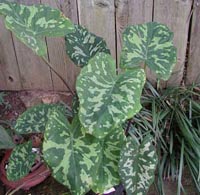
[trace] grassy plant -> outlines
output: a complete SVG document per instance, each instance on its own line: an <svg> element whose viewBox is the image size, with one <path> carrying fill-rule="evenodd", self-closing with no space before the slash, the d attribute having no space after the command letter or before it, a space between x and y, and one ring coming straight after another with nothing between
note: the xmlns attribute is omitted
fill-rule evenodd
<svg viewBox="0 0 200 195"><path fill-rule="evenodd" d="M151 84L147 83L142 98L143 108L132 120L129 132L141 140L146 134L150 133L154 136L154 140L156 145L160 160L158 166L158 177L157 186L160 194L164 194L163 185L163 179L169 179L174 181L178 181L178 185L177 194L180 194L184 190L181 183L183 168L187 166L193 179L197 189L200 193L200 113L200 106L199 102L200 98L199 87L198 85L189 87L179 87L171 88L158 92Z"/></svg>

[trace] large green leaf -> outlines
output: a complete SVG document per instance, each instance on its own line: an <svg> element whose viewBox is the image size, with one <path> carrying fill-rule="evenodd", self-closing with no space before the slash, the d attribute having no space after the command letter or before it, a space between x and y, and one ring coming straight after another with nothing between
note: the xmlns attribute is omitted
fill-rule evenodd
<svg viewBox="0 0 200 195"><path fill-rule="evenodd" d="M46 124L48 120L48 111L53 108L59 109L60 110L64 113L65 112L65 108L59 105L53 104L39 104L39 105L32 107L27 110L21 115L19 117L16 122L15 129L16 133L21 134L37 133L41 133L44 132Z"/></svg>
<svg viewBox="0 0 200 195"><path fill-rule="evenodd" d="M106 190L108 190L114 186L118 185L120 183L119 170L118 165L120 157L120 152L125 140L125 137L123 129L114 129L116 130L112 132L108 135L100 142L101 146L100 162L97 174L96 175L96 180L94 183L95 185L91 189L97 193L103 194Z"/></svg>
<svg viewBox="0 0 200 195"><path fill-rule="evenodd" d="M153 145L152 144L152 137L148 134L143 140L141 144L137 144L139 143L131 137L128 138L126 143L121 152L121 156L119 165L120 171L120 175L123 183L126 189L127 194L130 195L145 195L147 192L154 179L154 172L156 168L157 162L157 157L155 149Z"/></svg>
<svg viewBox="0 0 200 195"><path fill-rule="evenodd" d="M83 125L90 133L99 138L105 137L111 130L117 127L127 119L132 117L141 109L140 98L143 86L145 82L145 74L143 70L139 68L134 70L129 70L117 76L116 73L115 63L111 56L107 54L103 53L99 53L89 61L89 64L83 68L77 80L76 87L80 102L80 107L79 114L80 120Z"/></svg>
<svg viewBox="0 0 200 195"><path fill-rule="evenodd" d="M174 34L169 30L169 28L162 24L155 22L151 22L149 23L127 27L123 34L123 46L121 56L121 60L120 64L122 68L133 68L137 67L141 65L146 65L155 72L159 79L167 80L169 77L176 62L176 49L173 45L172 39Z"/></svg>
<svg viewBox="0 0 200 195"><path fill-rule="evenodd" d="M95 35L96 34L91 33L85 28L79 25L75 25L75 32L71 33L66 35L66 41L67 53L73 62L77 65L82 67L88 64L88 61L95 55L99 52L102 52L110 54L110 52L108 48L107 47L106 43L102 38Z"/></svg>
<svg viewBox="0 0 200 195"><path fill-rule="evenodd" d="M4 149L13 148L15 145L13 142L12 138L5 129L1 126L0 127L0 149Z"/></svg>
<svg viewBox="0 0 200 195"><path fill-rule="evenodd" d="M19 145L18 145L14 148L9 159L9 161L6 172L8 180L9 180L13 181L18 180L27 175L31 169L31 168L35 161L36 155L36 154L32 152L32 142L30 141L23 144Z"/></svg>
<svg viewBox="0 0 200 195"><path fill-rule="evenodd" d="M55 110L51 110L49 114L49 118L44 135L43 150L44 158L47 163L52 169L52 174L54 178L64 185L68 186L71 191L73 195L83 195L90 190L91 187L97 172L97 167L99 163L99 159L100 147L99 141L91 135L82 133L81 126L77 116L73 121L72 124L69 123L64 115L59 111Z"/></svg>
<svg viewBox="0 0 200 195"><path fill-rule="evenodd" d="M4 2L0 2L0 14L5 15L5 24L7 28L13 32L16 36L18 38L40 56L45 56L47 52L46 44L44 37L47 36L52 37L59 36L63 36L74 31L74 27L70 20L63 15L59 10L51 8L47 6L43 5L36 5L28 6L2 1Z"/></svg>

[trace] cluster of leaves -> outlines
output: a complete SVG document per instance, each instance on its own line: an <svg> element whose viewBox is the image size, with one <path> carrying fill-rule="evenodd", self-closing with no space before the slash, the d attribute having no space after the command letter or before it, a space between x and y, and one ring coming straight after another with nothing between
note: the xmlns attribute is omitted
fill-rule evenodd
<svg viewBox="0 0 200 195"><path fill-rule="evenodd" d="M151 135L147 135L139 142L131 136L126 137L122 126L126 120L131 118L141 110L140 98L146 78L145 72L141 66L144 65L155 71L159 79L168 79L173 67L176 62L176 50L172 42L172 32L165 26L155 22L134 26L130 26L123 32L123 46L121 56L120 66L123 71L118 76L116 69L116 65L104 40L87 31L88 30L78 25L74 25L58 10L42 5L25 6L0 0L0 12L5 18L5 24L17 37L37 54L45 58L46 53L46 46L43 38L46 36L66 36L66 41L67 53L74 63L82 68L80 74L77 79L76 88L79 104L77 111L72 118L68 118L62 108L49 105L40 105L28 110L20 116L15 127L16 132L20 134L39 133L44 133L43 152L43 157L45 161L52 170L52 175L61 183L69 187L72 194L79 195L85 194L91 189L97 193L102 193L121 181L125 187L128 194L145 194L153 181L154 177L154 172L157 162L157 156L152 141L153 139ZM16 179L22 177L27 173L32 163L35 156L31 154L29 163L25 163L29 157L30 142L15 147L11 156L7 171L7 177ZM23 167L23 171L19 173L19 167ZM13 164L12 159L18 159L18 155L20 160L16 160Z"/></svg>
<svg viewBox="0 0 200 195"><path fill-rule="evenodd" d="M23 136L27 134L34 133L41 133L41 129L45 129L45 122L47 119L47 114L49 110L53 108L56 109L60 110L67 116L69 116L69 110L66 110L66 108L60 105L52 104L51 105L41 104L41 105L33 107L27 110L26 113L22 114L13 128L11 125L4 122L0 128L0 149L13 149L11 156L10 155L9 165L7 169L7 178L12 181L17 180L27 175L28 174L38 155L34 154L32 150L33 145L31 141L29 141L25 143L16 145L14 138L16 136L17 139L19 139L23 140ZM21 129L25 130L22 132L19 130ZM8 126L10 128L4 128ZM31 113L35 113L34 115ZM26 123L23 122L26 121Z"/></svg>
<svg viewBox="0 0 200 195"><path fill-rule="evenodd" d="M199 134L200 126L200 120L199 116L200 110L199 102L200 98L199 91L199 86L183 87L175 87L164 90L158 92L150 83L147 83L142 98L143 109L134 117L130 126L130 132L138 139L143 139L146 134L150 133L153 135L156 145L160 160L158 166L158 180L157 184L159 193L164 195L163 179L178 180L178 186L177 191L179 195L184 189L181 183L182 179L182 173L185 166L188 168L194 181L197 190L200 192L200 177L199 179L200 171L200 132Z"/></svg>

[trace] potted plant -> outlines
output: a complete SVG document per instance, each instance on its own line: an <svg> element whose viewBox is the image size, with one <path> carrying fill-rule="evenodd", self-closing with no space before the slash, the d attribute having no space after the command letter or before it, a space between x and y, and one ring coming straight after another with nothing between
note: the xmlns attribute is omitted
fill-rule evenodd
<svg viewBox="0 0 200 195"><path fill-rule="evenodd" d="M176 50L172 42L173 33L164 25L154 22L133 26L127 27L123 34L123 46L121 54L120 67L122 71L117 73L115 61L110 54L105 42L102 38L96 36L79 25L75 25L58 10L49 7L44 5L37 5L27 6L3 1L0 5L0 13L5 17L5 25L9 29L25 44L41 57L57 76L65 82L63 78L55 71L50 63L45 57L47 53L44 37L53 36L66 36L66 41L67 53L74 63L82 68L80 74L77 78L76 87L77 98L74 104L76 105L70 117L66 115L66 111L60 107L48 105L40 105L29 109L21 115L17 121L15 129L18 134L44 133L44 138L42 150L44 160L51 170L52 176L58 181L69 188L72 194L77 195L82 195L86 193L90 190L101 194L113 186L117 185L122 182L126 190L127 194L146 194L154 178L154 172L157 162L157 157L153 142L151 135L146 135L143 140L138 141L128 133L129 129L129 124L124 130L123 126L126 121L134 116L141 108L140 99L142 91L146 78L145 71L147 67L154 71L159 79L167 80L176 61ZM12 175L17 166L10 158L8 166L13 165L13 168L8 173ZM74 96L75 92L68 87L67 83L64 83ZM23 147L27 147L30 142L26 142ZM20 158L23 163L28 159ZM19 155L23 154L23 150L21 150Z"/></svg>
<svg viewBox="0 0 200 195"><path fill-rule="evenodd" d="M21 189L27 190L36 185L42 182L50 175L50 171L48 167L43 163L39 146L39 140L35 141L35 135L30 136L29 142L25 143L23 138L15 135L11 136L8 132L3 126L0 126L0 139L1 137L0 145L0 149L4 149L5 153L3 158L0 164L0 171L1 181L7 186L15 191ZM25 159L22 161L19 159L21 158ZM14 167L12 166L14 162Z"/></svg>

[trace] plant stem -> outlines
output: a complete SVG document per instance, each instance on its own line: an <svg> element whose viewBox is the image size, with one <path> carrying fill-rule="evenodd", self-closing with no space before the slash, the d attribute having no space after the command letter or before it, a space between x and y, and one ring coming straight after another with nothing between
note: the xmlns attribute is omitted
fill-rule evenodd
<svg viewBox="0 0 200 195"><path fill-rule="evenodd" d="M158 79L157 82L157 87L156 85L157 92L160 88L160 79Z"/></svg>
<svg viewBox="0 0 200 195"><path fill-rule="evenodd" d="M43 60L48 67L55 73L64 84L72 95L74 96L75 94L72 89L71 89L67 83L60 74L56 71L48 60L44 57L42 57Z"/></svg>
<svg viewBox="0 0 200 195"><path fill-rule="evenodd" d="M177 195L180 195L181 193L181 188L183 191L182 183L181 182L182 178L182 174L184 163L184 148L185 144L184 143L184 139L182 139L181 142L181 151L180 158L179 171L178 180L178 184Z"/></svg>
<svg viewBox="0 0 200 195"><path fill-rule="evenodd" d="M10 193L10 189L6 194L7 195L12 195L16 192L22 188L29 182L34 180L36 176L37 178L38 175L43 176L44 175L49 171L47 170L46 170L42 172L37 175L31 179L30 179L26 181L22 184L16 188L12 191Z"/></svg>
<svg viewBox="0 0 200 195"><path fill-rule="evenodd" d="M125 135L127 136L132 122L132 120L131 118L128 122L127 128L125 130Z"/></svg>
<svg viewBox="0 0 200 195"><path fill-rule="evenodd" d="M7 195L12 195L23 187L25 187L23 186L27 183L23 183L23 184L17 187L17 188L10 192L9 190L6 194Z"/></svg>
<svg viewBox="0 0 200 195"><path fill-rule="evenodd" d="M144 68L146 74L146 67L147 67L146 63L144 63Z"/></svg>

